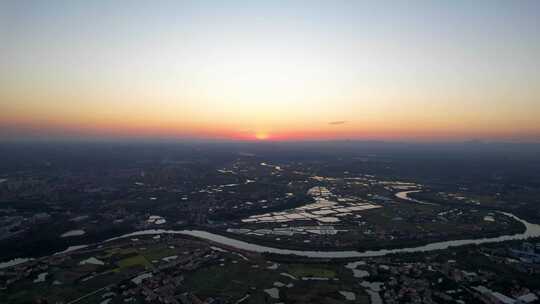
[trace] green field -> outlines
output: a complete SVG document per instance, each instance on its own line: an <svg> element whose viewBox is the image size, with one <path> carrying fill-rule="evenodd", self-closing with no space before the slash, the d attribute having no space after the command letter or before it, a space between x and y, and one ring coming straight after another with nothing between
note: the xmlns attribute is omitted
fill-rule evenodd
<svg viewBox="0 0 540 304"><path fill-rule="evenodd" d="M168 247L159 247L157 248L153 248L140 253L149 261L158 260L159 260L163 258L175 255L179 255L177 249L172 249Z"/></svg>
<svg viewBox="0 0 540 304"><path fill-rule="evenodd" d="M330 268L323 265L299 264L290 264L287 268L289 273L298 278L305 277L335 278L336 276L336 271Z"/></svg>
<svg viewBox="0 0 540 304"><path fill-rule="evenodd" d="M119 269L118 270L120 271L126 268L134 267L137 266L141 266L147 269L151 268L152 266L145 257L141 255L136 255L138 256L135 256L123 259L118 262Z"/></svg>

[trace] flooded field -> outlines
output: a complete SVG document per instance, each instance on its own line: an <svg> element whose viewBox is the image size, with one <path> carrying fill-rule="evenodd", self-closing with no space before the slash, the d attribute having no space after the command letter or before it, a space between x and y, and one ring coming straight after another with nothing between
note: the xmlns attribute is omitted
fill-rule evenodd
<svg viewBox="0 0 540 304"><path fill-rule="evenodd" d="M309 188L308 194L314 198L315 203L310 203L300 207L280 212L276 212L254 215L242 220L243 223L280 223L305 220L314 220L320 223L335 223L340 221L340 217L347 216L354 216L361 211L378 208L381 208L382 206L355 198L338 198L333 200L334 195L325 187L318 187Z"/></svg>

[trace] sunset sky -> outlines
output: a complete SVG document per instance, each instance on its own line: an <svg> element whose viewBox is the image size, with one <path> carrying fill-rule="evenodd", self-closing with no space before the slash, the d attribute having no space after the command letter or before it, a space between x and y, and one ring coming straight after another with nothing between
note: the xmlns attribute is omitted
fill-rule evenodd
<svg viewBox="0 0 540 304"><path fill-rule="evenodd" d="M342 139L408 141L459 141L473 139L540 142L540 1L213 1L0 1L0 139L65 138L123 138L257 140L325 140Z"/></svg>

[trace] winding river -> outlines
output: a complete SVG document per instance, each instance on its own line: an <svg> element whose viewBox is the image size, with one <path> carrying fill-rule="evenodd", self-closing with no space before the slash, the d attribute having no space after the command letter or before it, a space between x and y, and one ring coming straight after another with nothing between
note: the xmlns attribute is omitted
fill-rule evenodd
<svg viewBox="0 0 540 304"><path fill-rule="evenodd" d="M427 205L435 205L437 204L422 201L409 197L408 194L413 193L417 193L423 191L421 190L408 190L406 191L402 191L395 194L396 197L401 199L410 201L415 203Z"/></svg>
<svg viewBox="0 0 540 304"><path fill-rule="evenodd" d="M407 248L374 250L364 251L322 251L294 250L277 248L259 245L200 230L167 230L159 229L139 231L127 234L103 241L108 242L124 238L146 235L165 234L173 234L186 235L195 237L231 247L243 250L260 253L269 253L285 255L292 255L313 258L354 258L377 257L391 254L421 252L445 249L452 247L476 244L492 243L513 240L520 240L535 237L540 237L540 225L530 223L510 213L499 212L522 223L526 228L525 232L519 234L498 236L500 237L473 239L468 239L436 242L421 246ZM409 200L417 202L406 195L411 191L404 191L396 194L401 198Z"/></svg>
<svg viewBox="0 0 540 304"><path fill-rule="evenodd" d="M511 240L515 240L526 239L532 237L540 237L540 225L530 223L510 213L501 212L501 213L522 223L527 228L522 234L506 235L491 238L471 239L457 240L436 242L421 246L407 248L393 249L387 249L364 251L316 251L294 250L277 248L259 245L200 230L147 230L132 233L108 240L109 241L121 238L143 235L158 234L178 234L187 235L211 241L220 244L248 251L262 253L269 253L287 255L293 255L314 258L352 258L375 257L398 253L406 253L430 251L445 249L451 247L475 244L493 243ZM396 197L417 203L430 204L410 198L407 194L422 191L420 190L409 190L396 193Z"/></svg>
<svg viewBox="0 0 540 304"><path fill-rule="evenodd" d="M491 238L471 239L457 240L437 242L421 246L407 248L393 249L386 249L367 251L311 251L283 249L259 245L200 230L147 230L135 232L107 240L110 241L122 238L145 235L162 234L176 234L187 235L214 242L220 244L243 250L260 253L269 253L285 255L293 255L312 258L352 258L375 257L398 253L406 253L430 251L445 249L451 247L475 244L481 244L524 239L532 237L540 237L540 225L530 223L517 217L513 214L500 212L524 224L526 228L524 233L512 235L505 235Z"/></svg>

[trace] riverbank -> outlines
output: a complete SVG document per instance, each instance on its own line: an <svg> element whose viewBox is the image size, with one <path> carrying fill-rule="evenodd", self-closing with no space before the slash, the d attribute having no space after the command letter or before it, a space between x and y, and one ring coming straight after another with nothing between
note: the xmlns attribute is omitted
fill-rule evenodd
<svg viewBox="0 0 540 304"><path fill-rule="evenodd" d="M127 237L132 237L145 235L166 234L176 234L187 235L195 237L242 250L260 253L268 253L284 255L293 255L312 258L353 258L376 257L399 253L406 253L430 251L446 249L452 247L476 244L492 243L513 240L519 240L534 237L540 237L540 225L532 224L521 219L509 213L502 213L505 215L511 217L525 225L526 229L524 233L511 235L505 235L492 238L470 239L436 242L421 246L407 248L393 249L369 250L360 252L351 250L347 251L321 251L299 250L293 250L270 247L246 242L201 230L183 230L179 231L169 230L150 230L140 231L107 240L111 241Z"/></svg>

